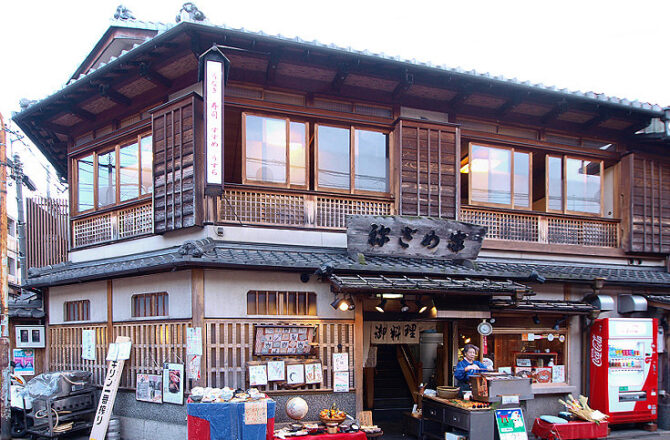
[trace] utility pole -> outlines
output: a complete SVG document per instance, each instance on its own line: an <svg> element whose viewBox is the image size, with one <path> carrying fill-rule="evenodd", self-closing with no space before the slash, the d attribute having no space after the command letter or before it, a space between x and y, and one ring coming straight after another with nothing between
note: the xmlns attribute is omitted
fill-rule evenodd
<svg viewBox="0 0 670 440"><path fill-rule="evenodd" d="M26 260L27 256L26 252L25 219L23 197L22 191L24 182L23 166L21 162L18 154L14 154L13 158L12 177L16 185L16 195L18 220L17 225L19 248L19 257L20 267L21 285L23 285L27 279L27 264Z"/></svg>
<svg viewBox="0 0 670 440"><path fill-rule="evenodd" d="M7 178L6 167L7 163L6 156L7 137L3 118L0 112L0 327L1 331L0 338L0 378L1 382L0 393L0 440L10 439L10 432L11 416L9 402L9 375L9 325L7 247Z"/></svg>

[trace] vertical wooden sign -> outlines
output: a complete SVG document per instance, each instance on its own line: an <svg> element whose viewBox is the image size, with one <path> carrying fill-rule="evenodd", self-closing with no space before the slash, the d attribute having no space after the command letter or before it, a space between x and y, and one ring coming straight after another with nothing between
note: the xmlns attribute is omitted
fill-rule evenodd
<svg viewBox="0 0 670 440"><path fill-rule="evenodd" d="M93 423L93 425L89 440L104 440L106 436L107 430L109 423L123 370L125 363L125 359L118 359L109 361L106 377L104 381L98 406ZM116 340L116 344L126 343L130 343L130 338L123 336L118 336Z"/></svg>

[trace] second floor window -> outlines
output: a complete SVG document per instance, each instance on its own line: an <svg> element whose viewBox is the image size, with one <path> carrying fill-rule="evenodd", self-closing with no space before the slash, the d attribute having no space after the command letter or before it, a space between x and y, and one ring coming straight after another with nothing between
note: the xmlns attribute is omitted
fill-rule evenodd
<svg viewBox="0 0 670 440"><path fill-rule="evenodd" d="M329 189L350 192L389 192L389 164L390 160L388 136L382 132L359 129L352 127L347 128L323 125L317 125L317 132L317 186L321 189Z"/></svg>
<svg viewBox="0 0 670 440"><path fill-rule="evenodd" d="M530 153L516 151L512 148L501 148L482 145L472 143L470 147L469 162L462 167L461 172L469 174L470 192L470 203L504 206L520 209L529 209L531 205L530 178Z"/></svg>
<svg viewBox="0 0 670 440"><path fill-rule="evenodd" d="M80 300L78 301L68 301L64 303L64 321L90 321L90 300Z"/></svg>
<svg viewBox="0 0 670 440"><path fill-rule="evenodd" d="M547 210L571 213L583 213L601 215L603 174L603 161L589 160L557 156L547 156L547 185L548 191Z"/></svg>
<svg viewBox="0 0 670 440"><path fill-rule="evenodd" d="M300 122L295 122L288 119L267 117L243 114L245 138L245 153L244 172L245 180L255 182L285 186L306 186L306 154L307 124Z"/></svg>
<svg viewBox="0 0 670 440"><path fill-rule="evenodd" d="M112 147L80 158L75 161L76 179L76 204L78 213L103 208L151 194L153 188L152 175L152 136L144 134L127 140Z"/></svg>
<svg viewBox="0 0 670 440"><path fill-rule="evenodd" d="M153 292L133 295L131 300L132 304L132 310L131 317L144 317L167 316L169 315L169 297L167 292Z"/></svg>

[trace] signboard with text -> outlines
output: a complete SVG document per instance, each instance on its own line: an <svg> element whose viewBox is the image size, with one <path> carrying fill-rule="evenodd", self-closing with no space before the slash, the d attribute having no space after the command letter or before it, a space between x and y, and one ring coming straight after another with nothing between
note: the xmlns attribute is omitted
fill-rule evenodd
<svg viewBox="0 0 670 440"><path fill-rule="evenodd" d="M447 259L454 260L471 260L476 259L487 231L486 227L450 220L429 217L401 216L375 216L353 215L347 217L347 250L350 255L392 256Z"/></svg>
<svg viewBox="0 0 670 440"><path fill-rule="evenodd" d="M435 324L431 322L390 321L373 321L369 323L370 327L370 344L418 344L420 341L420 332L430 329L435 329Z"/></svg>

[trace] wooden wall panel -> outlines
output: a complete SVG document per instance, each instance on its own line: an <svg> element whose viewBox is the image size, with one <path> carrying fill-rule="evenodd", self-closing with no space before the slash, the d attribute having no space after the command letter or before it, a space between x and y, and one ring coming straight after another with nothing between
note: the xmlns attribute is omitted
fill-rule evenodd
<svg viewBox="0 0 670 440"><path fill-rule="evenodd" d="M623 208L629 212L623 216L625 222L624 227L628 229L624 235L628 240L624 247L628 252L661 253L665 254L670 253L670 163L665 162L638 154L630 154L623 163L622 173L627 174L623 180L629 182L629 190L625 197L629 201Z"/></svg>
<svg viewBox="0 0 670 440"><path fill-rule="evenodd" d="M202 131L202 99L196 95L192 94L153 110L152 118L154 201L154 233L163 233L193 226L203 226L204 163Z"/></svg>
<svg viewBox="0 0 670 440"><path fill-rule="evenodd" d="M53 265L67 261L68 243L68 202L64 199L53 199L41 197L26 198L26 260L27 268Z"/></svg>
<svg viewBox="0 0 670 440"><path fill-rule="evenodd" d="M440 217L452 219L456 218L458 207L457 192L458 152L457 131L456 127L402 120L399 124L397 130L400 142L399 192L400 190L399 215L416 215Z"/></svg>

